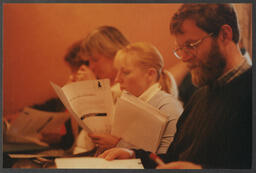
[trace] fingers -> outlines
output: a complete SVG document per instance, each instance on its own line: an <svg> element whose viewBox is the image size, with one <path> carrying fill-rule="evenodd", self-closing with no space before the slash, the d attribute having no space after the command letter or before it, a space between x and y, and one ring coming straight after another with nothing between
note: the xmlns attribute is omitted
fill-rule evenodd
<svg viewBox="0 0 256 173"><path fill-rule="evenodd" d="M106 160L110 160L108 161L120 158L121 152L120 154L119 149L115 148L111 149L106 151L110 151L105 155L106 156L102 158L105 158Z"/></svg>
<svg viewBox="0 0 256 173"><path fill-rule="evenodd" d="M113 149L110 149L105 151L97 157L101 158L106 158L107 155L111 152L112 152Z"/></svg>
<svg viewBox="0 0 256 173"><path fill-rule="evenodd" d="M128 149L118 148L114 148L107 150L98 157L103 158L107 160L122 159L127 159L132 158L130 154L127 150Z"/></svg>
<svg viewBox="0 0 256 173"><path fill-rule="evenodd" d="M92 142L99 145L103 147L105 144L105 142L100 139L92 139Z"/></svg>
<svg viewBox="0 0 256 173"><path fill-rule="evenodd" d="M85 65L81 65L77 71L71 75L70 74L69 79L67 83L79 81L86 80L92 80L96 79L95 75L91 69Z"/></svg>
<svg viewBox="0 0 256 173"><path fill-rule="evenodd" d="M71 74L68 79L67 84L72 83L70 82L75 82L75 75L73 74Z"/></svg>
<svg viewBox="0 0 256 173"><path fill-rule="evenodd" d="M101 133L94 132L92 133L88 133L88 136L92 138L98 138L102 137L103 134Z"/></svg>
<svg viewBox="0 0 256 173"><path fill-rule="evenodd" d="M79 80L85 80L96 79L95 75L94 74L91 70L91 69L84 65L81 65L79 69L76 74L76 79Z"/></svg>
<svg viewBox="0 0 256 173"><path fill-rule="evenodd" d="M120 154L115 150L112 152L108 153L108 155L106 155L105 159L110 161L111 160L117 159L121 156L117 155Z"/></svg>

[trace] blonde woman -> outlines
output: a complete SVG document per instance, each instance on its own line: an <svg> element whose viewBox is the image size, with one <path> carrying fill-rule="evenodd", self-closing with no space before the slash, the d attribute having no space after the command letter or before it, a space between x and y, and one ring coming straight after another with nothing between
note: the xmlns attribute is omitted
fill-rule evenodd
<svg viewBox="0 0 256 173"><path fill-rule="evenodd" d="M172 83L169 73L163 69L164 67L164 62L162 57L159 51L153 45L146 43L135 43L129 45L122 49L118 51L115 57L114 64L117 70L116 82L120 83L120 87L122 91L126 91L157 108L164 113L168 115L168 122L167 127L161 139L161 141L157 151L157 153L166 153L176 131L176 123L179 117L183 110L182 104L178 101L176 97L172 95L170 90ZM128 148L135 147L116 137L108 134L96 133L91 133L89 135L94 143L98 145L102 148L106 149L118 146L119 147L124 147ZM150 128L149 131L150 134Z"/></svg>

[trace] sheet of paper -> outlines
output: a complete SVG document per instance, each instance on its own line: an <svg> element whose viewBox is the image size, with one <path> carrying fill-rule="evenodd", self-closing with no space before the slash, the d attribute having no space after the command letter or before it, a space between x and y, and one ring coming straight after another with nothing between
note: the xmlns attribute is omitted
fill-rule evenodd
<svg viewBox="0 0 256 173"><path fill-rule="evenodd" d="M113 112L113 100L109 80L104 79L102 80L90 80L75 82L68 84L61 88L55 84L52 83L52 85L58 95L66 107L84 129L89 132L93 131L104 132L110 132L110 120L112 116Z"/></svg>
<svg viewBox="0 0 256 173"><path fill-rule="evenodd" d="M112 94L111 92L109 80L104 79L106 80L91 80L76 82L71 83L62 87L62 89L66 96L68 101L72 107L74 111L80 118L84 115L92 113L106 113L110 115L112 114L113 107Z"/></svg>
<svg viewBox="0 0 256 173"><path fill-rule="evenodd" d="M67 112L61 112L59 113L51 113L52 117L48 124L46 124L46 126L40 131L43 132L59 132L63 125L68 119L69 117L70 119L70 114Z"/></svg>
<svg viewBox="0 0 256 173"><path fill-rule="evenodd" d="M60 87L57 85L51 82L52 83L50 83L60 99L65 106L69 112L76 120L80 126L88 132L92 132L86 124L82 122L82 121L79 116L75 113L67 99L64 93L61 88L62 87Z"/></svg>
<svg viewBox="0 0 256 173"><path fill-rule="evenodd" d="M20 112L19 116L11 123L9 128L8 131L11 132L24 135L25 136L31 136L35 135L39 133L46 128L49 130L55 130L56 128L60 128L69 117L68 113L63 113L47 112L34 109L29 107L25 107L22 112Z"/></svg>
<svg viewBox="0 0 256 173"><path fill-rule="evenodd" d="M40 133L44 131L50 132L55 131L59 131L59 130L64 123L69 117L68 113L63 113L47 112L34 109L29 107L25 107L22 112L20 112L17 118L10 124L8 130L7 128L6 134L8 142L19 143L30 143L32 142L43 146L47 146L48 144L39 140Z"/></svg>
<svg viewBox="0 0 256 173"><path fill-rule="evenodd" d="M14 134L8 134L6 137L6 141L4 142L12 144L13 143L17 143L28 144L32 143L36 144L40 146L46 146L44 147L48 146L48 144L42 141L40 141L39 136L25 136Z"/></svg>
<svg viewBox="0 0 256 173"><path fill-rule="evenodd" d="M57 168L66 169L143 169L143 166L140 159L134 159L120 160L116 160L108 161L104 159L100 158L92 157L81 157L77 158L59 158L55 159L56 166Z"/></svg>
<svg viewBox="0 0 256 173"><path fill-rule="evenodd" d="M65 151L60 149L48 149L46 150L45 150L35 154L8 154L11 158L32 158L47 157L64 157L62 156L69 157L73 155L65 153Z"/></svg>
<svg viewBox="0 0 256 173"><path fill-rule="evenodd" d="M49 156L42 154L9 154L8 153L9 157L16 159L25 159L26 158L27 159L32 158L45 157L49 157Z"/></svg>
<svg viewBox="0 0 256 173"><path fill-rule="evenodd" d="M131 144L148 151L155 152L159 146L160 140L166 125L167 121L167 116L163 114L157 109L149 104L144 102L133 96L127 95L122 95L120 99L118 99L116 106L114 118L112 128L111 134L115 136L121 137L125 141Z"/></svg>

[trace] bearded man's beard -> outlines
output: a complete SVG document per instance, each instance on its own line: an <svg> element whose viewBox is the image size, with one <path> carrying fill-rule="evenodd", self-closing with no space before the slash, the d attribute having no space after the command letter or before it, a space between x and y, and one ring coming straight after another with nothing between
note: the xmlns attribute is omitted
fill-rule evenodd
<svg viewBox="0 0 256 173"><path fill-rule="evenodd" d="M225 57L221 54L219 47L216 40L213 40L212 45L212 47L208 55L201 60L197 62L197 67L191 70L192 81L193 85L197 87L201 87L206 85L210 85L216 81L218 77L220 77L223 73L226 63Z"/></svg>

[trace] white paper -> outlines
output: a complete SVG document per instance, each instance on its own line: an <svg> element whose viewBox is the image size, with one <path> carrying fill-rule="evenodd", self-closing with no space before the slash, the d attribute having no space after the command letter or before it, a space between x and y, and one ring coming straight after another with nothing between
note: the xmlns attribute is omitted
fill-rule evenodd
<svg viewBox="0 0 256 173"><path fill-rule="evenodd" d="M155 152L160 144L160 140L166 126L167 122L167 116L162 113L158 109L134 96L126 94L123 94L118 100L116 106L114 118L112 128L111 134L115 136L120 137L125 141L137 147L148 151Z"/></svg>
<svg viewBox="0 0 256 173"><path fill-rule="evenodd" d="M57 168L66 169L143 169L143 166L140 159L136 159L116 160L108 161L106 160L101 158L91 157L80 157L78 158L59 158L55 159L56 166Z"/></svg>
<svg viewBox="0 0 256 173"><path fill-rule="evenodd" d="M87 132L91 132L95 131L100 132L110 132L111 125L110 121L113 113L113 100L111 92L109 80L107 78L102 80L90 80L75 82L68 84L61 88L55 84L51 83L57 94L70 113L71 113L78 122L80 126L86 130ZM98 114L104 114L107 116L94 116Z"/></svg>
<svg viewBox="0 0 256 173"><path fill-rule="evenodd" d="M44 142L40 141L39 137L41 132L54 132L59 131L61 127L64 123L69 117L68 113L63 112L59 113L51 112L47 112L34 109L29 107L25 107L22 112L20 112L18 116L9 126L9 127L6 132L7 142L20 143L35 143L42 146L46 146L49 145Z"/></svg>

